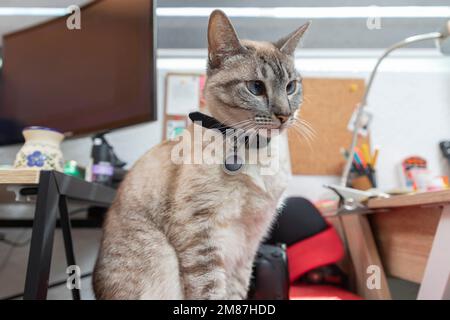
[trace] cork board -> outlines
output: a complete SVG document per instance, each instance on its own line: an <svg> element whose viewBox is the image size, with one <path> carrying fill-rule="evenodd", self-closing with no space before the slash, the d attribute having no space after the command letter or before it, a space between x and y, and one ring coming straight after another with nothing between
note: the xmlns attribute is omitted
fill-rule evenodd
<svg viewBox="0 0 450 320"><path fill-rule="evenodd" d="M353 112L362 98L364 92L365 82L361 79L304 78L303 82L304 92L304 101L299 116L308 123L315 133L310 141L296 132L292 127L288 133L292 174L301 175L325 175L340 176L345 161L340 151L341 147L348 148L351 141L351 133L347 128L348 124ZM359 144L368 143L368 138L359 137Z"/></svg>

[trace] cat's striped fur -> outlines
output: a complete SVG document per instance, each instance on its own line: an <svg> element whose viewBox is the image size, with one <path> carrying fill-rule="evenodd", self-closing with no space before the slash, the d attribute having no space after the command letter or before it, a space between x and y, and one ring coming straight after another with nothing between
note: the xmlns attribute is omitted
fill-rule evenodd
<svg viewBox="0 0 450 320"><path fill-rule="evenodd" d="M122 184L115 200L107 215L101 247L93 278L96 297L102 299L244 299L247 295L253 260L259 243L267 232L276 213L276 207L287 182L287 154L273 155L274 159L281 159L283 165L276 175L260 176L257 165L247 166L247 171L234 175L225 174L220 165L193 164L187 165L174 164L171 160L171 151L177 142L166 141L150 150L134 166ZM205 90L205 95L209 112L220 121L229 125L254 121L256 115L263 114L273 119L269 127L285 129L288 123L283 123L276 117L280 114L291 118L300 105L302 96L299 76L294 68L293 53L306 25L275 44L261 42L239 41L227 17L220 11L214 11L210 18L208 34L209 50L208 77ZM263 81L267 89L264 97L254 96L247 90L245 83L256 79ZM286 95L286 84L293 79L299 80L299 86L294 94ZM272 137L274 141L282 137Z"/></svg>

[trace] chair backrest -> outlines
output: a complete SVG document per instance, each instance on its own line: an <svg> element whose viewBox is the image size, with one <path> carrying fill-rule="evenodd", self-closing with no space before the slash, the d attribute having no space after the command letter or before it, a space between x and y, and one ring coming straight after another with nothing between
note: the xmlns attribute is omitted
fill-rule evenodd
<svg viewBox="0 0 450 320"><path fill-rule="evenodd" d="M288 246L292 245L300 241L310 237L323 231L329 227L326 221L316 207L307 199L300 197L291 197L286 199L281 209L278 217L273 226L269 239L264 242L272 244L282 243Z"/></svg>
<svg viewBox="0 0 450 320"><path fill-rule="evenodd" d="M279 216L273 227L270 237L265 243L274 244L281 243L287 245L287 250L289 274L290 281L293 282L307 272L316 268L337 262L343 258L344 254L344 247L342 241L333 226L329 225L320 212L309 200L299 197L291 197L286 199Z"/></svg>

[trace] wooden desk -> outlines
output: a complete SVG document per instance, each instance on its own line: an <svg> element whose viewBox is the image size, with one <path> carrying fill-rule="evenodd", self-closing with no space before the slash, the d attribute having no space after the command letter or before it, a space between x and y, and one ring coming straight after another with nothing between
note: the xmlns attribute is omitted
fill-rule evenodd
<svg viewBox="0 0 450 320"><path fill-rule="evenodd" d="M39 182L40 171L38 170L13 169L10 170L0 169L0 184L14 185L37 185Z"/></svg>
<svg viewBox="0 0 450 320"><path fill-rule="evenodd" d="M386 209L397 208L401 207L422 206L430 205L431 206L447 205L450 204L450 190L444 190L442 191L428 192L406 195L394 196L390 198L381 198L373 199L369 200L368 205L369 209Z"/></svg>
<svg viewBox="0 0 450 320"><path fill-rule="evenodd" d="M394 276L421 284L417 299L450 299L450 190L441 191L398 196L387 199L373 199L368 202L368 207L375 210L375 214L369 217L380 255L387 273Z"/></svg>
<svg viewBox="0 0 450 320"><path fill-rule="evenodd" d="M450 299L450 190L398 196L369 200L367 207L354 211L336 211L332 209L325 209L323 213L339 231L346 245L351 264L350 273L354 278L357 292L366 299L392 299L386 277L387 275L421 284L417 299ZM372 265L380 267L380 288L376 289L367 288L367 280L370 275L368 271Z"/></svg>

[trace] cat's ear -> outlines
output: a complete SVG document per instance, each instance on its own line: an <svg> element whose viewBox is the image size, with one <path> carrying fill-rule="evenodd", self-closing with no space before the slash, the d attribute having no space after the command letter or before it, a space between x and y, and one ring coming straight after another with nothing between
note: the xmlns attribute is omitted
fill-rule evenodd
<svg viewBox="0 0 450 320"><path fill-rule="evenodd" d="M309 21L287 36L282 38L273 44L280 50L280 51L288 55L293 55L298 44L303 35L308 28L310 24L310 21Z"/></svg>
<svg viewBox="0 0 450 320"><path fill-rule="evenodd" d="M234 29L230 21L224 12L220 10L214 10L210 16L208 26L208 52L210 64L216 66L220 65L221 61L228 56L240 53L245 51L244 47L242 46Z"/></svg>

